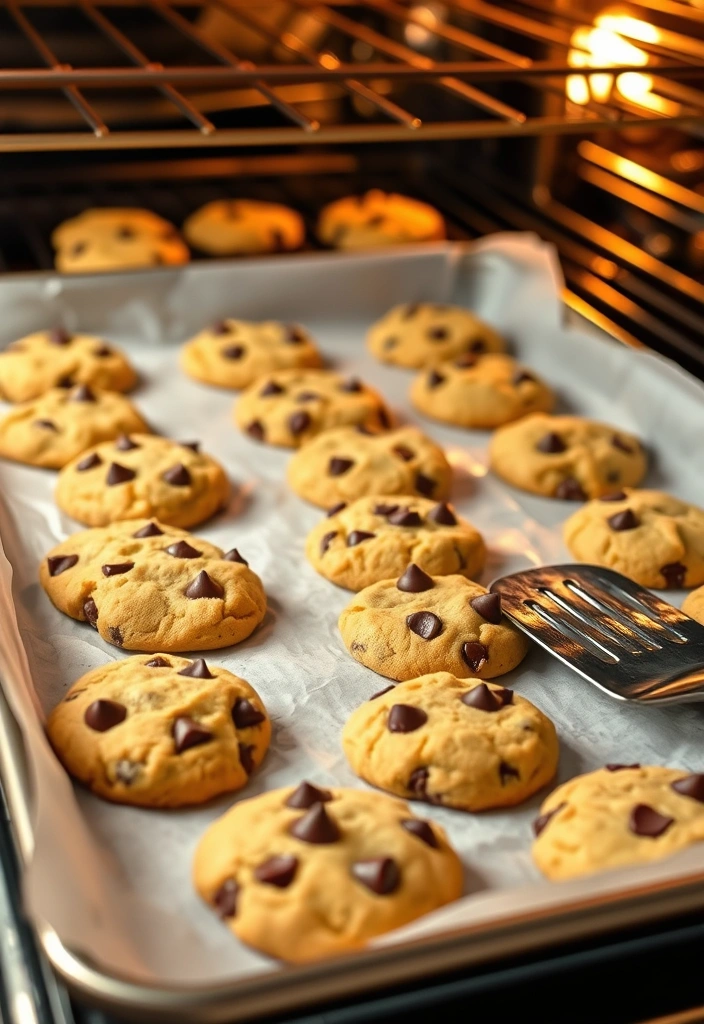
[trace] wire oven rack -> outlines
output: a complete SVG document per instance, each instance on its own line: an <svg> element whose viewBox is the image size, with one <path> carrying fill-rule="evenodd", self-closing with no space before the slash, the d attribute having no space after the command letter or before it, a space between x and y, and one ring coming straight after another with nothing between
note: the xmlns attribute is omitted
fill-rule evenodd
<svg viewBox="0 0 704 1024"><path fill-rule="evenodd" d="M411 0L286 0L287 18L280 17L281 3L239 0L4 0L0 13L0 73L0 150L13 151L338 143L485 137L584 131L663 120L691 123L704 117L704 9L683 0L630 0L618 23L619 45L615 53L589 47L582 32L595 19L588 0L431 0L415 3ZM628 91L610 87L572 99L565 85L586 65L593 80L648 73L648 103L634 102ZM33 99L35 105L49 103L48 96L72 110L74 121L31 129L7 108ZM65 39L53 29L65 18L72 34L85 37L85 51L78 65L67 58ZM224 105L255 113L234 123L213 113L206 98L214 92L228 97ZM123 106L140 106L143 123L123 125L112 113L116 97ZM137 13L152 20L149 47L132 31L130 17ZM189 48L186 60L178 49L163 53L155 42L166 31ZM257 39L256 58L236 52L242 35ZM442 92L451 102L451 114L447 102L417 102ZM159 112L143 121L154 100Z"/></svg>

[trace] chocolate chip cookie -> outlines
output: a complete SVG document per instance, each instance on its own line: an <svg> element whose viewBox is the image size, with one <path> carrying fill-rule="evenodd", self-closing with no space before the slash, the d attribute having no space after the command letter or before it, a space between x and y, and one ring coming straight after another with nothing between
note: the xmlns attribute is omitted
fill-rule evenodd
<svg viewBox="0 0 704 1024"><path fill-rule="evenodd" d="M185 651L215 649L233 645L247 638L262 620L266 610L266 597L260 580L237 549L225 553L219 548L190 534L152 519L120 522L74 534L55 547L40 565L40 582L57 609L75 619L88 622L108 642L128 650L154 651Z"/></svg>
<svg viewBox="0 0 704 1024"><path fill-rule="evenodd" d="M98 208L86 210L81 214L62 223L52 233L51 239L55 252L55 267L63 273L83 273L138 269L161 266L186 264L190 258L189 250L172 224L150 211L137 208Z"/></svg>
<svg viewBox="0 0 704 1024"><path fill-rule="evenodd" d="M305 239L305 229L303 220L297 212L281 204L245 199L223 199L209 202L197 210L186 219L183 226L184 236L193 247L212 256L220 256L271 253L300 249Z"/></svg>
<svg viewBox="0 0 704 1024"><path fill-rule="evenodd" d="M242 431L254 440L285 447L298 447L322 432L338 427L359 426L375 431L386 429L391 425L391 416L380 394L354 377L344 377L328 371L291 369L268 374L257 380L241 394L234 407L234 420Z"/></svg>
<svg viewBox="0 0 704 1024"><path fill-rule="evenodd" d="M380 580L399 577L411 561L432 575L461 574L471 579L478 577L484 566L486 550L482 536L471 523L459 517L448 504L417 497L403 499L379 495L360 498L348 505L342 503L332 508L327 516L309 534L306 545L306 555L316 571L339 586L356 591Z"/></svg>
<svg viewBox="0 0 704 1024"><path fill-rule="evenodd" d="M34 332L11 343L0 355L0 397L11 402L23 402L35 399L54 387L68 388L80 384L111 391L129 391L136 383L137 375L124 354L112 345L93 335L72 333L61 328Z"/></svg>
<svg viewBox="0 0 704 1024"><path fill-rule="evenodd" d="M490 444L490 464L493 471L509 483L521 489L548 497L579 501L600 497L625 487L634 487L643 479L647 469L647 456L638 439L622 430L603 424L572 416L553 416L537 413L498 429L493 435Z"/></svg>
<svg viewBox="0 0 704 1024"><path fill-rule="evenodd" d="M269 745L271 725L261 698L247 682L223 668L174 656L132 656L93 669L76 682L48 718L47 735L63 765L73 777L107 800L144 807L176 807L202 803L221 793L242 789L263 759Z"/></svg>
<svg viewBox="0 0 704 1024"><path fill-rule="evenodd" d="M351 426L324 431L303 446L290 460L288 468L288 483L299 496L322 508L330 508L341 501L351 501L369 494L398 495L419 495L438 501L446 499L451 488L452 470L441 448L415 428L405 427L383 433L370 433Z"/></svg>
<svg viewBox="0 0 704 1024"><path fill-rule="evenodd" d="M428 204L406 196L374 189L362 195L346 197L328 204L321 212L317 228L318 237L324 244L337 249L351 250L383 247L401 244L440 240L446 237L444 220L439 212Z"/></svg>
<svg viewBox="0 0 704 1024"><path fill-rule="evenodd" d="M572 779L554 790L541 806L541 813L534 823L533 857L539 869L550 879L559 881L604 870L656 861L704 839L704 775L658 766L611 764L604 768Z"/></svg>
<svg viewBox="0 0 704 1024"><path fill-rule="evenodd" d="M229 493L229 482L222 467L211 457L199 451L197 444L178 443L162 437L134 434L95 446L64 467L59 476L56 492L56 502L64 512L87 526L103 526L120 520L153 517L171 525L185 527L197 525L210 517L226 503Z"/></svg>
<svg viewBox="0 0 704 1024"><path fill-rule="evenodd" d="M503 338L491 327L470 311L457 306L426 303L414 303L395 306L371 327L367 335L367 347L374 356L382 362L413 369L429 368L440 362L478 354L502 352L506 346Z"/></svg>
<svg viewBox="0 0 704 1024"><path fill-rule="evenodd" d="M236 389L245 388L264 375L287 369L316 368L324 364L314 341L304 328L295 324L285 324L275 321L251 322L229 319L225 319L206 328L185 344L181 352L181 365L189 376L202 382L220 387Z"/></svg>
<svg viewBox="0 0 704 1024"><path fill-rule="evenodd" d="M605 566L620 572L643 586L656 589L691 587L704 583L704 510L659 491L624 489L587 503L566 521L563 528L565 543L575 557L581 561Z"/></svg>
<svg viewBox="0 0 704 1024"><path fill-rule="evenodd" d="M270 956L291 962L311 961L363 947L369 940L401 926L461 896L463 868L440 826L415 817L405 802L376 793L347 789L323 789L305 782L298 787L279 789L238 803L207 830L196 851L193 873L196 890L240 940Z"/></svg>
<svg viewBox="0 0 704 1024"><path fill-rule="evenodd" d="M371 785L395 794L461 810L476 811L518 804L535 793L554 777L558 759L558 742L553 724L538 708L511 690L472 679L460 679L441 671L399 684L370 699L353 713L344 727L341 745L355 773Z"/></svg>
<svg viewBox="0 0 704 1024"><path fill-rule="evenodd" d="M448 672L460 678L475 677L489 680L514 669L524 658L528 648L527 639L503 618L500 597L459 575L431 577L412 563L399 579L380 581L359 592L340 615L339 626L345 646L356 660L380 674L396 680L409 680L433 672Z"/></svg>

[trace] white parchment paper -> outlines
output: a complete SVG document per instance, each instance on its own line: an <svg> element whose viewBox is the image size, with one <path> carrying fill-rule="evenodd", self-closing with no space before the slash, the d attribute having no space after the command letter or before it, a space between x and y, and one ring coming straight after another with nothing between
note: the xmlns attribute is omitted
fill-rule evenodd
<svg viewBox="0 0 704 1024"><path fill-rule="evenodd" d="M365 331L391 304L403 301L456 301L476 310L510 338L514 351L556 387L562 409L597 417L639 434L654 454L648 482L704 505L704 388L674 366L652 355L623 348L591 331L564 325L554 253L531 235L504 235L467 248L445 244L370 256L317 255L204 265L179 270L66 280L42 274L0 283L0 345L48 324L94 332L125 347L143 376L134 398L155 429L183 440L197 439L226 466L234 485L230 509L196 532L226 549L236 545L265 582L270 608L264 624L245 644L205 656L250 680L263 698L275 724L271 751L244 793L193 810L158 812L110 805L71 785L45 742L41 718L82 673L123 653L103 643L94 631L58 613L38 586L37 565L49 548L79 528L53 504L54 473L0 463L0 610L0 677L27 744L33 778L35 850L24 881L29 912L50 923L66 944L109 971L164 985L213 983L279 968L238 943L197 898L189 882L192 853L204 829L236 800L306 778L318 784L362 786L343 761L338 735L350 711L380 687L380 678L350 659L339 640L336 618L351 595L317 576L304 558L304 538L321 514L287 491L284 472L289 453L261 446L239 434L230 421L234 394L190 382L177 367L177 345L206 323L227 316L301 321L313 331L330 363L376 384L403 417L420 423L446 449L457 474L452 500L484 533L491 551L482 583L525 566L568 559L557 527L575 506L526 496L487 474L487 433L444 428L413 414L406 397L412 374L371 361L362 345ZM652 762L703 770L704 716L698 705L657 710L621 706L536 650L505 682L546 710L556 723L561 739L560 781L609 761ZM466 898L383 941L497 917L523 907L549 906L576 894L623 886L624 872L554 887L540 879L530 860L530 823L544 794L515 809L472 815L415 804L415 809L445 826L466 865ZM627 872L629 880L662 877L685 871L702 856L699 849L655 867Z"/></svg>

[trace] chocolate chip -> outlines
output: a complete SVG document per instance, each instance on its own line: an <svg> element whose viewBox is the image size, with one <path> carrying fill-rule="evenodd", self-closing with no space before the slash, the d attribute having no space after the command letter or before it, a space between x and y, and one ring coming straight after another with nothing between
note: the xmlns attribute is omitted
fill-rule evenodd
<svg viewBox="0 0 704 1024"><path fill-rule="evenodd" d="M197 659L178 672L178 675L195 678L206 679L211 679L216 678L210 671L204 659Z"/></svg>
<svg viewBox="0 0 704 1024"><path fill-rule="evenodd" d="M462 646L461 652L463 659L474 672L479 671L489 658L489 653L487 647L481 643L476 642L465 642Z"/></svg>
<svg viewBox="0 0 704 1024"><path fill-rule="evenodd" d="M246 698L238 697L235 701L231 712L231 716L234 724L237 728L249 728L258 725L265 720L265 715L260 711Z"/></svg>
<svg viewBox="0 0 704 1024"><path fill-rule="evenodd" d="M295 401L299 403L305 403L318 400L321 396L317 393L309 390L298 393L295 397Z"/></svg>
<svg viewBox="0 0 704 1024"><path fill-rule="evenodd" d="M433 390L445 382L446 378L435 370L432 370L428 375L426 379L427 387Z"/></svg>
<svg viewBox="0 0 704 1024"><path fill-rule="evenodd" d="M217 335L223 335L229 333L231 329L230 326L226 320L221 320L212 324L210 328L211 332Z"/></svg>
<svg viewBox="0 0 704 1024"><path fill-rule="evenodd" d="M617 491L619 492L614 492L601 496L599 500L608 502L625 500L628 497L624 491Z"/></svg>
<svg viewBox="0 0 704 1024"><path fill-rule="evenodd" d="M71 342L72 336L64 329L60 328L56 328L48 332L48 341L52 344L59 346L66 346Z"/></svg>
<svg viewBox="0 0 704 1024"><path fill-rule="evenodd" d="M564 802L562 802L554 808L537 817L533 822L532 826L534 834L537 838L542 832L554 816L563 808L568 805Z"/></svg>
<svg viewBox="0 0 704 1024"><path fill-rule="evenodd" d="M96 467L102 464L102 460L98 454L94 452L76 464L76 470L80 472L86 471Z"/></svg>
<svg viewBox="0 0 704 1024"><path fill-rule="evenodd" d="M354 465L354 461L348 458L336 457L332 457L329 462L328 467L328 474L335 477L343 475L351 469Z"/></svg>
<svg viewBox="0 0 704 1024"><path fill-rule="evenodd" d="M182 447L185 447L191 450L198 455L200 449L201 441L191 441L185 442L181 441L180 443Z"/></svg>
<svg viewBox="0 0 704 1024"><path fill-rule="evenodd" d="M389 711L387 721L387 728L390 732L399 733L408 733L416 730L424 725L427 721L427 714L421 709L414 706L403 704L394 704Z"/></svg>
<svg viewBox="0 0 704 1024"><path fill-rule="evenodd" d="M557 433L551 432L542 437L537 443L536 448L543 453L552 454L561 453L565 451L567 447L560 436Z"/></svg>
<svg viewBox="0 0 704 1024"><path fill-rule="evenodd" d="M490 593L477 596L469 601L470 607L479 615L488 622L496 625L500 624L502 617L500 594Z"/></svg>
<svg viewBox="0 0 704 1024"><path fill-rule="evenodd" d="M350 532L347 538L347 546L349 547L356 546L365 541L374 538L376 535L370 532L358 530L355 530Z"/></svg>
<svg viewBox="0 0 704 1024"><path fill-rule="evenodd" d="M371 429L368 425L361 423L355 426L355 430L360 434L367 436L375 436L375 431Z"/></svg>
<svg viewBox="0 0 704 1024"><path fill-rule="evenodd" d="M443 626L442 620L436 615L427 611L419 611L409 615L406 620L408 628L415 634L425 640L430 640L435 638L442 632Z"/></svg>
<svg viewBox="0 0 704 1024"><path fill-rule="evenodd" d="M439 524L444 525L453 526L457 525L457 519L450 507L445 503L439 503L428 512L427 518Z"/></svg>
<svg viewBox="0 0 704 1024"><path fill-rule="evenodd" d="M289 325L286 329L286 335L285 340L290 344L298 344L306 341L306 334L302 329L294 325Z"/></svg>
<svg viewBox="0 0 704 1024"><path fill-rule="evenodd" d="M326 553L329 548L331 543L337 536L337 531L332 531L325 534L322 538L320 544L320 554L322 555Z"/></svg>
<svg viewBox="0 0 704 1024"><path fill-rule="evenodd" d="M463 354L456 359L454 364L456 367L461 369L466 368L471 368L477 365L478 361L478 356L473 353L479 350L473 349Z"/></svg>
<svg viewBox="0 0 704 1024"><path fill-rule="evenodd" d="M397 580L397 588L403 592L416 593L424 592L434 587L433 579L416 565L412 562L401 577Z"/></svg>
<svg viewBox="0 0 704 1024"><path fill-rule="evenodd" d="M432 827L427 821L419 819L403 819L400 823L405 830L418 838L432 848L438 848L438 843L437 838Z"/></svg>
<svg viewBox="0 0 704 1024"><path fill-rule="evenodd" d="M612 529L617 532L621 532L631 530L638 527L640 524L638 517L632 511L628 508L608 518L607 522Z"/></svg>
<svg viewBox="0 0 704 1024"><path fill-rule="evenodd" d="M74 257L81 255L87 247L87 243L82 241L78 241L72 246L71 253Z"/></svg>
<svg viewBox="0 0 704 1024"><path fill-rule="evenodd" d="M89 597L84 603L82 608L85 618L92 627L97 629L98 611L97 607L93 598Z"/></svg>
<svg viewBox="0 0 704 1024"><path fill-rule="evenodd" d="M294 879L298 865L298 859L291 855L278 855L270 858L255 868L253 874L256 880L263 883L273 885L279 888L287 888Z"/></svg>
<svg viewBox="0 0 704 1024"><path fill-rule="evenodd" d="M340 384L340 391L352 393L358 393L364 390L362 383L356 378L352 377L344 381Z"/></svg>
<svg viewBox="0 0 704 1024"><path fill-rule="evenodd" d="M414 457L415 453L410 449L406 446L402 445L397 445L392 449L394 453L404 461L411 461Z"/></svg>
<svg viewBox="0 0 704 1024"><path fill-rule="evenodd" d="M46 419L39 419L34 421L34 425L40 428L50 430L54 432L58 432L58 429L56 425L53 421Z"/></svg>
<svg viewBox="0 0 704 1024"><path fill-rule="evenodd" d="M662 815L649 805L640 803L634 806L629 817L629 828L634 834L643 837L656 838L663 834L674 822L674 818Z"/></svg>
<svg viewBox="0 0 704 1024"><path fill-rule="evenodd" d="M633 454L634 450L632 446L622 440L617 434L612 437L612 445L619 450L625 453L629 454Z"/></svg>
<svg viewBox="0 0 704 1024"><path fill-rule="evenodd" d="M112 462L108 470L106 477L106 482L107 486L115 486L133 480L137 475L135 471L116 462Z"/></svg>
<svg viewBox="0 0 704 1024"><path fill-rule="evenodd" d="M108 629L110 640L113 643L117 646L122 647L124 642L123 636L119 627L110 626ZM85 611L85 605L84 608Z"/></svg>
<svg viewBox="0 0 704 1024"><path fill-rule="evenodd" d="M186 588L184 594L191 599L199 599L203 598L216 599L222 598L224 594L224 588L210 577L206 571L202 570Z"/></svg>
<svg viewBox="0 0 704 1024"><path fill-rule="evenodd" d="M461 699L462 703L470 707L486 712L497 712L507 704L512 702L512 691L507 691L510 695L510 700L505 701L494 692L484 682L464 694Z"/></svg>
<svg viewBox="0 0 704 1024"><path fill-rule="evenodd" d="M384 350L389 351L395 347L398 343L398 339L395 337L389 337L384 341L383 346Z"/></svg>
<svg viewBox="0 0 704 1024"><path fill-rule="evenodd" d="M135 233L133 229L127 225L123 225L118 228L116 232L117 237L124 239L130 239L135 237Z"/></svg>
<svg viewBox="0 0 704 1024"><path fill-rule="evenodd" d="M617 483L620 479L621 475L618 469L614 469L607 472L606 477L607 482L612 483Z"/></svg>
<svg viewBox="0 0 704 1024"><path fill-rule="evenodd" d="M417 473L415 481L415 489L422 495L429 498L431 498L436 487L436 481L422 473Z"/></svg>
<svg viewBox="0 0 704 1024"><path fill-rule="evenodd" d="M368 699L370 700L374 700L389 692L395 688L395 684L393 683L389 685L371 695Z"/></svg>
<svg viewBox="0 0 704 1024"><path fill-rule="evenodd" d="M73 378L69 375L65 375L56 382L56 386L63 389L68 389L73 387L74 383Z"/></svg>
<svg viewBox="0 0 704 1024"><path fill-rule="evenodd" d="M51 556L47 558L47 564L50 577L57 576L74 566L79 560L79 556L75 555L64 555L62 556Z"/></svg>
<svg viewBox="0 0 704 1024"><path fill-rule="evenodd" d="M183 487L191 485L191 475L187 468L180 463L178 463L163 473L162 478L168 483L173 486Z"/></svg>
<svg viewBox="0 0 704 1024"><path fill-rule="evenodd" d="M392 525L403 527L417 527L422 526L422 519L418 512L404 508L400 508L388 515L388 522Z"/></svg>
<svg viewBox="0 0 704 1024"><path fill-rule="evenodd" d="M419 304L415 303L413 304L408 304L405 308L403 315L403 319L409 319L415 317L419 310Z"/></svg>
<svg viewBox="0 0 704 1024"><path fill-rule="evenodd" d="M400 507L396 504L392 504L382 503L375 506L373 510L374 514L386 517L396 512Z"/></svg>
<svg viewBox="0 0 704 1024"><path fill-rule="evenodd" d="M292 824L289 829L290 834L304 842L312 844L329 844L337 841L340 837L340 832L334 821L330 818L325 809L324 803L320 802L312 805L306 813Z"/></svg>
<svg viewBox="0 0 704 1024"><path fill-rule="evenodd" d="M222 349L220 354L224 358L234 361L241 359L245 352L245 348L241 345L234 345L230 346L227 346Z"/></svg>
<svg viewBox="0 0 704 1024"><path fill-rule="evenodd" d="M335 515L347 507L347 502L338 502L327 510L326 517L329 518Z"/></svg>
<svg viewBox="0 0 704 1024"><path fill-rule="evenodd" d="M165 548L165 552L174 557L178 558L189 559L196 558L201 556L201 552L196 549L183 539L172 544Z"/></svg>
<svg viewBox="0 0 704 1024"><path fill-rule="evenodd" d="M231 562L242 564L248 566L249 564L247 560L243 558L237 549L233 548L223 555L223 560L227 560Z"/></svg>
<svg viewBox="0 0 704 1024"><path fill-rule="evenodd" d="M128 786L132 784L142 771L142 764L132 762L127 759L120 759L115 764L115 776L119 781Z"/></svg>
<svg viewBox="0 0 704 1024"><path fill-rule="evenodd" d="M604 766L607 771L614 772L625 770L640 769L640 763L627 764L617 763L609 763Z"/></svg>
<svg viewBox="0 0 704 1024"><path fill-rule="evenodd" d="M259 393L260 397L267 397L267 396L283 394L285 389L274 381L268 381Z"/></svg>
<svg viewBox="0 0 704 1024"><path fill-rule="evenodd" d="M329 791L321 789L303 780L299 785L290 795L285 802L285 806L296 809L308 809L312 807L316 804L324 803L332 800L332 795Z"/></svg>
<svg viewBox="0 0 704 1024"><path fill-rule="evenodd" d="M247 745L239 742L238 747L239 758L243 769L248 776L254 771L255 765L253 757L253 753L255 749L254 745Z"/></svg>
<svg viewBox="0 0 704 1024"><path fill-rule="evenodd" d="M585 501L587 497L579 482L574 478L568 477L557 486L555 493L555 497L564 500Z"/></svg>
<svg viewBox="0 0 704 1024"><path fill-rule="evenodd" d="M86 385L83 384L76 387L71 393L69 397L69 401L95 403L97 400L95 395L91 389Z"/></svg>
<svg viewBox="0 0 704 1024"><path fill-rule="evenodd" d="M419 799L425 800L428 798L427 789L429 774L427 767L419 767L412 772L408 782L408 790L412 793Z"/></svg>
<svg viewBox="0 0 704 1024"><path fill-rule="evenodd" d="M519 370L513 378L513 384L517 386L524 382L536 382L536 377L527 371L523 370Z"/></svg>
<svg viewBox="0 0 704 1024"><path fill-rule="evenodd" d="M153 522L149 522L143 527L132 535L135 538L139 538L139 539L163 535L163 531Z"/></svg>
<svg viewBox="0 0 704 1024"><path fill-rule="evenodd" d="M396 891L400 883L400 871L395 861L387 856L359 861L352 864L351 871L354 878L371 891L378 895L386 895Z"/></svg>
<svg viewBox="0 0 704 1024"><path fill-rule="evenodd" d="M180 716L173 722L172 732L176 753L180 754L193 747L211 741L214 734L208 729L188 716Z"/></svg>
<svg viewBox="0 0 704 1024"><path fill-rule="evenodd" d="M235 916L237 909L237 900L239 892L239 887L234 879L227 879L220 887L215 894L213 898L213 905L218 915L222 919L227 919Z"/></svg>
<svg viewBox="0 0 704 1024"><path fill-rule="evenodd" d="M103 344L94 350L93 354L97 357L101 358L105 358L113 355L113 350L108 346Z"/></svg>
<svg viewBox="0 0 704 1024"><path fill-rule="evenodd" d="M171 663L165 659L159 656L158 656L145 663L145 667L157 668L158 667L171 667Z"/></svg>
<svg viewBox="0 0 704 1024"><path fill-rule="evenodd" d="M671 788L680 794L691 798L701 803L704 803L704 774L700 773L694 773L677 780L671 784Z"/></svg>
<svg viewBox="0 0 704 1024"><path fill-rule="evenodd" d="M499 765L499 775L502 786L506 785L508 778L520 778L520 773L515 767L502 760Z"/></svg>
<svg viewBox="0 0 704 1024"><path fill-rule="evenodd" d="M447 339L449 332L447 328L440 326L431 328L426 332L428 337L432 341L443 341Z"/></svg>
<svg viewBox="0 0 704 1024"><path fill-rule="evenodd" d="M124 574L131 570L134 566L134 562L124 562L126 563L106 564L101 567L101 570L104 576L109 577Z"/></svg>
<svg viewBox="0 0 704 1024"><path fill-rule="evenodd" d="M295 412L289 417L288 424L290 430L294 437L298 436L306 431L311 425L311 416L306 412L301 410Z"/></svg>
<svg viewBox="0 0 704 1024"><path fill-rule="evenodd" d="M120 434L116 440L115 446L118 450L125 451L137 449L141 447L126 434Z"/></svg>
<svg viewBox="0 0 704 1024"><path fill-rule="evenodd" d="M86 710L84 716L85 723L92 729L99 732L106 732L124 721L127 716L127 710L125 706L115 701L104 699L100 699L91 703Z"/></svg>
<svg viewBox="0 0 704 1024"><path fill-rule="evenodd" d="M666 586L672 588L682 588L685 584L686 568L682 563L675 562L663 565L660 571L666 582Z"/></svg>
<svg viewBox="0 0 704 1024"><path fill-rule="evenodd" d="M252 438L259 441L263 441L265 437L265 430L261 422L257 420L251 421L246 428L247 434Z"/></svg>

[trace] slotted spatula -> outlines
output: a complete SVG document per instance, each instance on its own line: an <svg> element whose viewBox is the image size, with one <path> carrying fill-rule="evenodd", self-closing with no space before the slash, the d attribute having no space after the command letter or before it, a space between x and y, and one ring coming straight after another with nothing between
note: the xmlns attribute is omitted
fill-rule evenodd
<svg viewBox="0 0 704 1024"><path fill-rule="evenodd" d="M502 578L493 583L490 589L501 596L502 609L526 634L568 666L611 696L621 700L663 704L704 699L704 627L670 604L616 572L605 568L587 565L561 565L536 568Z"/></svg>

